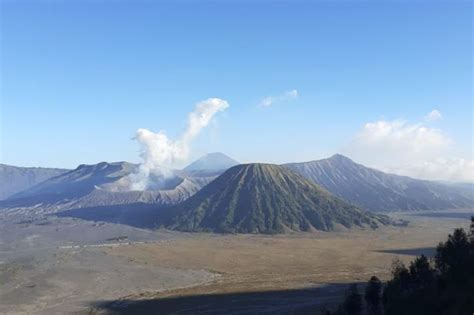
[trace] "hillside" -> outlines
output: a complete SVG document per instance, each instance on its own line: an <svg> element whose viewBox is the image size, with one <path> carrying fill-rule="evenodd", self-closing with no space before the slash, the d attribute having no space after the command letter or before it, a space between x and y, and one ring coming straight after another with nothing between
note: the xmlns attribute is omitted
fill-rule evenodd
<svg viewBox="0 0 474 315"><path fill-rule="evenodd" d="M49 213L76 208L86 208L102 206L124 205L138 203L161 205L171 205L184 201L212 180L215 177L191 177L177 170L163 185L160 189L141 191L133 191L129 189L130 179L129 175L136 171L138 166L127 162L116 162L112 163L102 162L94 165L80 165L76 169L64 173L14 195L0 203L0 208L19 208L19 211L27 212L30 206L35 213Z"/></svg>
<svg viewBox="0 0 474 315"><path fill-rule="evenodd" d="M115 182L136 170L137 165L125 162L118 162L112 163L102 162L97 164L87 165L83 164L72 170L50 179L25 191L12 196L11 199L21 199L36 196L47 196L54 199L73 198L83 196L91 192L98 187L102 185L110 184Z"/></svg>
<svg viewBox="0 0 474 315"><path fill-rule="evenodd" d="M419 180L404 176L389 174L358 164L343 155L335 155L326 159L308 162L287 164L283 166L300 174L315 183L323 187L333 194L364 209L376 212L383 211L410 210L436 210L473 207L474 203L473 192L462 188L424 180Z"/></svg>
<svg viewBox="0 0 474 315"><path fill-rule="evenodd" d="M67 172L69 170L63 169L51 168L29 167L20 167L3 164L0 164L0 200L5 199L15 194L30 188L44 181Z"/></svg>
<svg viewBox="0 0 474 315"><path fill-rule="evenodd" d="M363 211L334 196L301 176L281 166L266 164L247 164L233 167L225 172L189 199L169 211L171 217L165 224L172 229L188 231L203 231L241 233L282 233L288 231L333 230L338 224L347 228L355 226L369 226L376 227L378 223L387 219Z"/></svg>

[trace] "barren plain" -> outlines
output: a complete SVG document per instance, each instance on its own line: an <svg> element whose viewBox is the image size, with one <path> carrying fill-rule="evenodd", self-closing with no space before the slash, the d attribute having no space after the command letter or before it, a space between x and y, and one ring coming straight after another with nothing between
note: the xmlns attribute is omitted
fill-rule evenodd
<svg viewBox="0 0 474 315"><path fill-rule="evenodd" d="M396 213L391 216L410 220L407 227L386 226L376 230L368 229L341 230L336 232L299 233L280 235L227 235L144 230L117 224L92 222L75 219L50 217L27 221L5 216L0 222L0 314L53 314L74 313L79 314L100 313L132 314L139 313L211 314L226 313L240 314L257 313L293 313L329 308L340 299L349 283L365 282L372 274L387 280L393 259L399 259L407 263L416 255L423 253L430 255L438 242L443 240L457 227L468 228L471 210L430 213Z"/></svg>

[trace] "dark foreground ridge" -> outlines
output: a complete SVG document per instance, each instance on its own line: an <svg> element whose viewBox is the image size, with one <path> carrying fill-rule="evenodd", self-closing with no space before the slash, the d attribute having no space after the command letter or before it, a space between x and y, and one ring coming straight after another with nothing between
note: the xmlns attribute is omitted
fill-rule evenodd
<svg viewBox="0 0 474 315"><path fill-rule="evenodd" d="M311 314L322 308L334 306L343 296L350 284L329 284L320 287L303 289L255 292L216 294L195 295L134 300L101 301L92 303L92 308L90 314L102 313L119 315L132 314L234 314Z"/></svg>
<svg viewBox="0 0 474 315"><path fill-rule="evenodd" d="M104 206L77 208L56 213L53 215L60 217L67 217L78 218L84 220L99 222L105 222L128 225L133 227L151 229L157 228L153 221L150 220L156 212L162 209L157 209L156 205L143 203L132 203L132 204Z"/></svg>

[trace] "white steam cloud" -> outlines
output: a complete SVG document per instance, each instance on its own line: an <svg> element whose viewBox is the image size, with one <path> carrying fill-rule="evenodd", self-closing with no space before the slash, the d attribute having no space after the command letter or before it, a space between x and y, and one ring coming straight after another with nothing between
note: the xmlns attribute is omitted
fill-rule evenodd
<svg viewBox="0 0 474 315"><path fill-rule="evenodd" d="M196 104L195 109L188 116L187 126L182 136L175 140L171 139L162 131L155 133L147 129L140 128L136 132L135 138L141 146L141 154L142 162L139 167L138 172L130 175L130 190L160 189L162 182L173 175L169 168L176 162L188 159L191 141L200 133L200 131L210 123L215 114L228 108L229 105L227 101L217 98L210 98Z"/></svg>

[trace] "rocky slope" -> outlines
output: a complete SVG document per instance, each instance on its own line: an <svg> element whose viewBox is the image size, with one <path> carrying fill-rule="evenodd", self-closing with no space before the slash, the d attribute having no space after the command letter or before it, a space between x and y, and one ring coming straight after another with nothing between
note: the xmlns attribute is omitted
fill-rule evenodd
<svg viewBox="0 0 474 315"><path fill-rule="evenodd" d="M358 164L343 155L335 155L327 159L301 163L292 163L283 165L315 183L323 187L333 194L364 209L376 212L385 211L408 210L436 210L458 208L472 208L474 204L473 192L462 188L424 180L419 180L404 176L389 174Z"/></svg>
<svg viewBox="0 0 474 315"><path fill-rule="evenodd" d="M46 180L69 171L65 169L49 168L31 167L20 167L3 164L0 164L0 200L5 199L15 194L30 188Z"/></svg>
<svg viewBox="0 0 474 315"><path fill-rule="evenodd" d="M130 174L137 171L138 165L125 162L118 162L112 163L102 162L94 165L81 165L75 169L45 181L27 190L14 195L0 203L1 208L25 210L31 209L37 213L52 213L64 210L89 207L121 205L141 203L161 206L174 204L184 201L212 180L215 177L191 177L180 171L175 171L162 188L158 190L134 191L129 189Z"/></svg>

